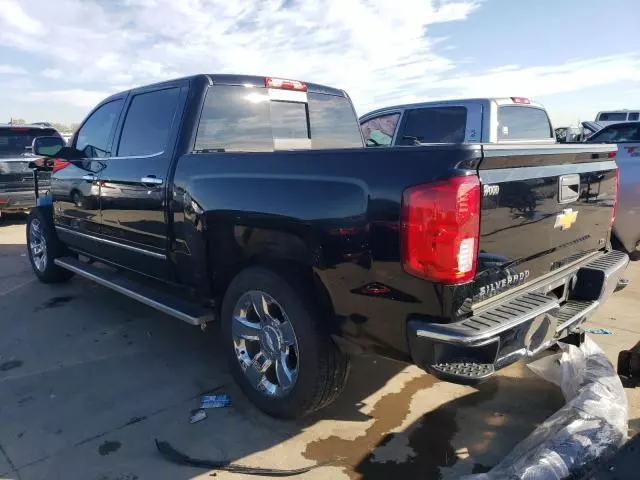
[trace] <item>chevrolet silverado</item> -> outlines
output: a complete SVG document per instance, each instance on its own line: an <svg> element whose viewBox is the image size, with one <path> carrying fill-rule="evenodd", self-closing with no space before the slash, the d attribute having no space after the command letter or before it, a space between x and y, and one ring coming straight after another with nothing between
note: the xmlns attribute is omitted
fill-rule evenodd
<svg viewBox="0 0 640 480"><path fill-rule="evenodd" d="M533 355L573 333L615 289L629 259L626 254L611 250L608 241L616 204L615 147L603 145L526 145L448 144L366 149L352 103L344 91L316 84L269 77L203 74L125 91L105 99L85 119L68 146L45 136L34 141L34 153L48 158L45 168L52 170L51 188L31 213L27 225L28 253L36 276L45 283L63 282L78 274L196 326L217 320L232 374L250 400L270 415L295 418L319 409L336 399L346 382L350 355L373 353L415 363L439 378L464 384L485 380L504 366Z"/></svg>

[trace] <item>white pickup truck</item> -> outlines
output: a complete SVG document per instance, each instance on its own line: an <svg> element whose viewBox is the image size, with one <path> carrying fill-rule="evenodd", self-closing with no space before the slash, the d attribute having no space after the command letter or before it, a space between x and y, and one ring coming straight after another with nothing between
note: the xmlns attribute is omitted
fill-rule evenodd
<svg viewBox="0 0 640 480"><path fill-rule="evenodd" d="M552 144L556 143L555 133L548 115L543 106L522 97L509 97L505 98L484 98L451 100L385 107L363 115L359 120L367 146L373 147L397 145L418 145L428 143L513 143Z"/></svg>

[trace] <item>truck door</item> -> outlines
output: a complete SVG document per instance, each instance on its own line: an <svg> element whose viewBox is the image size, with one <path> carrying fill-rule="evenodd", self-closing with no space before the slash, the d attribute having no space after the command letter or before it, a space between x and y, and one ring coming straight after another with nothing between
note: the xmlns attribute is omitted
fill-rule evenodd
<svg viewBox="0 0 640 480"><path fill-rule="evenodd" d="M104 254L106 258L122 266L159 278L166 278L168 274L166 258L168 247L166 197L169 165L173 156L181 115L186 98L187 87L165 85L136 90L130 94L114 143L116 155L105 160L105 165L100 175L100 198Z"/></svg>
<svg viewBox="0 0 640 480"><path fill-rule="evenodd" d="M98 254L100 250L99 236L101 232L100 225L99 194L98 176L105 163L112 154L113 137L122 109L126 95L119 98L113 98L98 106L85 120L74 137L71 145L78 150L76 159L68 161L56 159L54 163L50 189L53 201L55 225L58 235L66 244L92 254Z"/></svg>

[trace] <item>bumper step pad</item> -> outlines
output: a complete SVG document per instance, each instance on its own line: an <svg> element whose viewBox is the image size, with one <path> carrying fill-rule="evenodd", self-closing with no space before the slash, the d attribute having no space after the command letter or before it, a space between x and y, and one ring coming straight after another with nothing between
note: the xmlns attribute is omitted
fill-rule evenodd
<svg viewBox="0 0 640 480"><path fill-rule="evenodd" d="M462 360L451 361L446 363L441 363L431 366L430 370L440 378L447 376L454 378L459 381L462 377L470 381L479 381L489 377L495 373L494 365L490 363L478 363L472 360Z"/></svg>

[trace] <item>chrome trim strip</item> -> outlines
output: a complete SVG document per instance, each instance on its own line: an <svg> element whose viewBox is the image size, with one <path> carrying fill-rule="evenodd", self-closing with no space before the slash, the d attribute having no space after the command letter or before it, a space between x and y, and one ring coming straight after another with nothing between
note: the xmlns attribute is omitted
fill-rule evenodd
<svg viewBox="0 0 640 480"><path fill-rule="evenodd" d="M166 260L166 255L154 252L118 242L95 236L79 232L60 226L56 225L55 228L60 231L92 240L109 245L123 248L128 250L133 251L147 255L159 259Z"/></svg>
<svg viewBox="0 0 640 480"><path fill-rule="evenodd" d="M59 258L54 260L55 264L106 287L140 302L169 315L196 326L205 323L207 320L200 319L189 315L136 292L114 283L99 276L93 274L75 266L67 263L62 259Z"/></svg>
<svg viewBox="0 0 640 480"><path fill-rule="evenodd" d="M428 338L449 343L453 343L467 345L471 345L495 336L505 331L515 327L542 314L559 307L558 302L550 302L534 309L528 312L524 315L481 332L478 335L470 336L462 334L451 329L446 330L447 324L432 324L428 325L429 328L421 328L416 331L416 336L423 338ZM444 330L444 332L439 332L436 330Z"/></svg>

